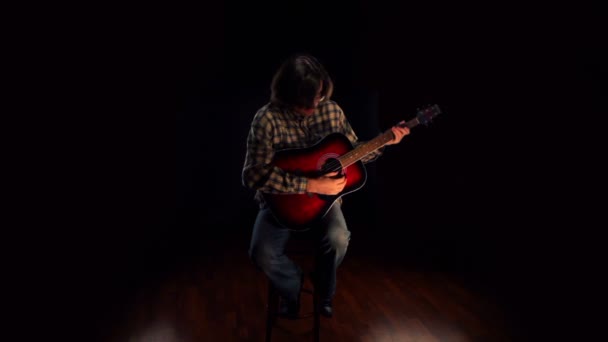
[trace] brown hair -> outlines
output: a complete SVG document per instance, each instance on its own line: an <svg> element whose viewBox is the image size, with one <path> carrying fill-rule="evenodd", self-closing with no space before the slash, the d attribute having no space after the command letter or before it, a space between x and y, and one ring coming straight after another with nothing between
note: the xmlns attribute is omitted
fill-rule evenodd
<svg viewBox="0 0 608 342"><path fill-rule="evenodd" d="M325 68L317 59L310 55L306 54L296 54L287 59L279 68L274 75L271 86L271 103L275 105L284 106L299 106L309 108L313 107L314 100L320 85L322 84L322 90L320 95L324 97L324 101L329 100L333 92L333 82Z"/></svg>

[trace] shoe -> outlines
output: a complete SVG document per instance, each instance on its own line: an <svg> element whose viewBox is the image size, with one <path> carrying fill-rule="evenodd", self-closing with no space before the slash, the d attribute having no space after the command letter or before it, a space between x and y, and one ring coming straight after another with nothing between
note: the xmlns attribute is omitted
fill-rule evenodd
<svg viewBox="0 0 608 342"><path fill-rule="evenodd" d="M332 305L331 301L323 301L321 305L319 310L320 314L326 317L330 318L333 316L333 312Z"/></svg>

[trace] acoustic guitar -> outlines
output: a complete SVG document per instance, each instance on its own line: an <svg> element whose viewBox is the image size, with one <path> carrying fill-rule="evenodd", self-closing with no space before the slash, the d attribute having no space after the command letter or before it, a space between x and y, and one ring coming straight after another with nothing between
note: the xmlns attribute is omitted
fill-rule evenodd
<svg viewBox="0 0 608 342"><path fill-rule="evenodd" d="M313 193L300 194L288 193L263 193L263 197L272 213L280 224L291 230L307 230L322 218L339 198L362 188L366 181L367 176L365 167L361 159L380 148L393 139L394 135L390 129L375 138L359 145L355 149L346 136L340 133L331 133L310 147L304 148L282 150L275 153L272 163L287 172L303 176L314 178L333 172L340 172L337 177L346 176L346 183L344 189L336 195L324 195ZM401 124L402 127L412 128L421 124L428 125L432 119L441 113L438 105L431 105L419 110L415 118Z"/></svg>

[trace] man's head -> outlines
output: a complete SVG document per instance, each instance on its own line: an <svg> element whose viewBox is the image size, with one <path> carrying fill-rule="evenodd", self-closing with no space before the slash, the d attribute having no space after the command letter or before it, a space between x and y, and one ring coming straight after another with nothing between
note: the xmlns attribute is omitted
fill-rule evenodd
<svg viewBox="0 0 608 342"><path fill-rule="evenodd" d="M271 87L271 101L276 104L288 106L306 114L311 114L320 102L328 100L331 96L333 92L333 83L327 72L321 63L315 58L309 55L303 54L299 54L291 57L284 62L274 75Z"/></svg>

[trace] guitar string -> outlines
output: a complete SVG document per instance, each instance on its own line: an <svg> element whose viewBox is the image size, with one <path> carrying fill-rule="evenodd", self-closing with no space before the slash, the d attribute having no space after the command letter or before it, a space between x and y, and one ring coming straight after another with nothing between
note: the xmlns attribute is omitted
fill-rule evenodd
<svg viewBox="0 0 608 342"><path fill-rule="evenodd" d="M322 172L331 172L339 170L337 168L342 168L342 164L338 159L343 158L350 159L354 150L352 150L337 158L332 160L327 164L322 167ZM381 137L378 141L382 143L378 144L377 142L371 144L375 139L371 141L364 144L363 146L370 144L371 147L369 152L361 155L361 158L359 158L355 161L359 160L365 156L383 146L385 143ZM353 165L351 163L346 166Z"/></svg>
<svg viewBox="0 0 608 342"><path fill-rule="evenodd" d="M340 169L344 168L339 160L341 158L350 159L354 150L352 150L337 158L333 159L328 163L322 166L321 172L326 172L326 173L338 171ZM414 126L422 122L418 117L414 119L404 123L399 126L408 126L410 129ZM375 141L381 141L387 138L386 134L390 131L388 131L380 136L366 143L359 147L365 146ZM373 147L369 152L362 155L355 162L363 158L363 157L385 145L390 139L382 142L378 147ZM437 113L436 105L431 108ZM436 113L430 117L438 115ZM347 167L353 164L351 163L345 167ZM414 124L411 127L410 124Z"/></svg>
<svg viewBox="0 0 608 342"><path fill-rule="evenodd" d="M369 152L361 155L361 158L359 158L352 163L346 166L347 167L351 165L365 156L374 151L385 145L389 140L387 135L388 131L376 138L363 144L360 148L365 146L366 147L371 147ZM338 169L344 168L339 160L341 158L351 159L354 150L352 150L337 158L332 160L328 163L324 165L320 171L327 173L331 172L338 171Z"/></svg>

